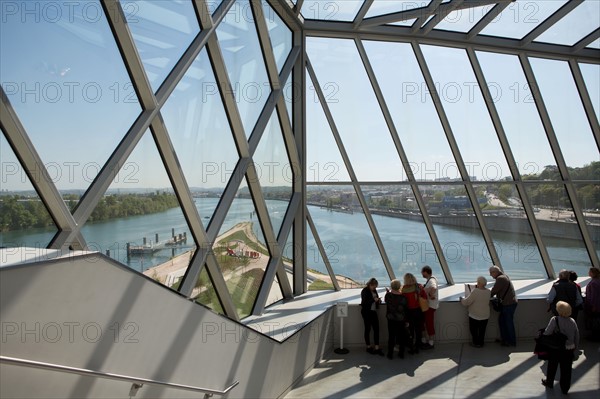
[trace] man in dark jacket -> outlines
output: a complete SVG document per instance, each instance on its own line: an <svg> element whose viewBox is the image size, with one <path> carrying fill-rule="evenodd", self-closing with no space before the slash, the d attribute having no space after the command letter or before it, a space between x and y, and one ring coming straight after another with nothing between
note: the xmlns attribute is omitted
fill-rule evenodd
<svg viewBox="0 0 600 399"><path fill-rule="evenodd" d="M557 301L562 301L567 302L573 310L578 306L583 303L583 299L575 283L569 280L570 272L564 269L559 272L559 280L553 284L551 289L547 297L547 301L549 305L549 311L551 310L555 316L557 316L556 305Z"/></svg>

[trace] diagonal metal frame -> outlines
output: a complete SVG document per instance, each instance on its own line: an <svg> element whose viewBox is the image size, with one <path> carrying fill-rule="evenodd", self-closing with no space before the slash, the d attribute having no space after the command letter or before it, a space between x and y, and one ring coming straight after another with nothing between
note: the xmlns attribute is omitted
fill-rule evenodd
<svg viewBox="0 0 600 399"><path fill-rule="evenodd" d="M7 139L31 183L47 210L58 230L48 247L53 248L63 248L64 245L57 244L57 237L63 234L67 234L76 228L75 221L48 173L41 158L27 134L16 113L12 107L4 90L0 85L0 126L4 132ZM75 249L86 249L86 242L79 233L70 245Z"/></svg>
<svg viewBox="0 0 600 399"><path fill-rule="evenodd" d="M562 177L562 182L558 182L564 185L571 203L584 243L593 266L600 269L600 263L597 254L595 250L593 241L589 232L577 197L577 193L572 181L561 149L549 115L532 68L527 55L520 53L519 58L529 85L539 114L551 147L555 157L559 171Z"/></svg>
<svg viewBox="0 0 600 399"><path fill-rule="evenodd" d="M340 287L334 272L323 245L311 215L307 209L306 211L307 222L311 231L316 244L322 259L327 269L329 275L332 281L333 286L335 291L340 291Z"/></svg>
<svg viewBox="0 0 600 399"><path fill-rule="evenodd" d="M387 272L390 279L394 279L395 275L377 228L376 228L361 188L346 150L336 125L332 114L328 106L315 72L307 55L307 69L314 86L320 103L332 132L333 136L350 177L352 185L365 216L367 222Z"/></svg>
<svg viewBox="0 0 600 399"><path fill-rule="evenodd" d="M519 44L521 47L529 45L532 42L537 38L543 33L549 29L569 13L582 3L585 0L570 0L566 3L554 13L544 21L540 24L536 26L533 30L520 40Z"/></svg>
<svg viewBox="0 0 600 399"><path fill-rule="evenodd" d="M438 9L434 14L432 18L423 26L417 31L420 34L425 35L429 33L436 26L440 23L452 12L458 9L465 0L453 0L447 4L446 2L447 6L442 10Z"/></svg>
<svg viewBox="0 0 600 399"><path fill-rule="evenodd" d="M467 34L467 40L471 39L481 32L484 29L499 15L512 3L506 2L504 3L499 3L495 5L492 9L471 28Z"/></svg>
<svg viewBox="0 0 600 399"><path fill-rule="evenodd" d="M487 248L494 264L502 268L501 263L490 234L485 225L485 220L477 199L476 194L459 148L443 105L427 63L418 43L413 41L412 44L413 50L431 96L445 133L452 153L457 163L458 168L468 196L470 200Z"/></svg>
<svg viewBox="0 0 600 399"><path fill-rule="evenodd" d="M416 182L410 163L400 139L390 111L385 100L384 96L366 52L363 44L358 37L355 41L360 56L376 96L396 149L408 178L413 194L417 203L430 238L435 250L446 280L448 284L453 284L454 280L433 225L431 218L428 212L422 195Z"/></svg>
<svg viewBox="0 0 600 399"><path fill-rule="evenodd" d="M520 173L500 117L491 94L482 69L475 52L472 48L468 48L467 53L470 62L473 68L478 85L481 89L483 98L496 132L502 149L507 160L512 177L533 233L534 239L536 243L548 277L555 278L554 269L533 210L528 194L522 181Z"/></svg>
<svg viewBox="0 0 600 399"><path fill-rule="evenodd" d="M424 24L430 16L434 15L437 8L442 2L442 0L432 0L428 5L423 13L415 20L411 26L411 33L416 33Z"/></svg>
<svg viewBox="0 0 600 399"><path fill-rule="evenodd" d="M600 38L600 28L598 28L583 38L573 45L572 50L572 52L576 54L595 41Z"/></svg>

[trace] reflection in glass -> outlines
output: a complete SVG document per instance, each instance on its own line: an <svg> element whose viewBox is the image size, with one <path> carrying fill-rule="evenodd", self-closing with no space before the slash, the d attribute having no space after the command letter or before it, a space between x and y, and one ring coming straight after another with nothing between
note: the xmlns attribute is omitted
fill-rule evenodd
<svg viewBox="0 0 600 399"><path fill-rule="evenodd" d="M227 284L228 289L237 308L240 318L250 315L262 281L270 256L248 187L244 182L237 193L213 246L213 251Z"/></svg>
<svg viewBox="0 0 600 399"><path fill-rule="evenodd" d="M231 175L239 158L218 88L206 50L202 50L161 110L164 121L191 192L199 207L200 214L206 227L212 217L219 198Z"/></svg>
<svg viewBox="0 0 600 399"><path fill-rule="evenodd" d="M564 61L560 61L536 58L531 58L530 62L538 84L540 92L547 110L563 154L568 167L579 167L587 165L591 162L600 160L600 155L578 92L573 79L568 63Z"/></svg>
<svg viewBox="0 0 600 399"><path fill-rule="evenodd" d="M595 111L596 118L600 121L600 65L580 63L579 66L585 82L586 87Z"/></svg>
<svg viewBox="0 0 600 399"><path fill-rule="evenodd" d="M222 307L206 268L207 266L203 267L190 297L197 302L206 306L212 309L219 314L224 314Z"/></svg>
<svg viewBox="0 0 600 399"><path fill-rule="evenodd" d="M267 205L275 235L277 236L284 218L286 209L292 195L293 170L289 161L278 118L275 111L271 117L266 127L263 135L253 157L255 167L263 193L264 198L269 201ZM269 205L274 202L278 202L277 206Z"/></svg>
<svg viewBox="0 0 600 399"><path fill-rule="evenodd" d="M556 274L562 269L575 270L579 275L586 276L590 265L590 259L584 244L579 227L574 217L573 210L564 185L556 183L547 182L540 184L527 184L525 187L534 211L538 226L543 237Z"/></svg>
<svg viewBox="0 0 600 399"><path fill-rule="evenodd" d="M345 21L353 21L364 0L347 0L341 1L319 0L304 0L301 11L302 16L306 19L328 20Z"/></svg>
<svg viewBox="0 0 600 399"><path fill-rule="evenodd" d="M464 50L425 45L421 47L450 124L468 173L472 180L501 180L511 176L493 125L491 121L467 55Z"/></svg>
<svg viewBox="0 0 600 399"><path fill-rule="evenodd" d="M600 1L584 1L535 39L536 41L567 45L573 45L596 29L600 26Z"/></svg>
<svg viewBox="0 0 600 399"><path fill-rule="evenodd" d="M539 173L547 166L555 166L556 163L536 107L532 92L523 72L521 65L517 56L486 52L476 52L481 67L511 149L521 175L534 175Z"/></svg>
<svg viewBox="0 0 600 399"><path fill-rule="evenodd" d="M50 241L57 232L57 228L44 204L35 190L24 169L16 157L2 131L0 138L0 156L2 171L2 181L0 193L0 248L23 247L46 248Z"/></svg>
<svg viewBox="0 0 600 399"><path fill-rule="evenodd" d="M305 168L306 178L307 182L327 182L349 181L351 180L325 114L318 97L314 91L315 87L307 71L306 75L309 82L307 89L313 91L313 95L309 95L306 100L306 153L307 159Z"/></svg>
<svg viewBox="0 0 600 399"><path fill-rule="evenodd" d="M217 34L228 74L236 100L243 126L247 137L251 134L260 113L271 91L270 85L266 71L250 5L248 0L237 0L217 28Z"/></svg>
<svg viewBox="0 0 600 399"><path fill-rule="evenodd" d="M351 281L340 281L340 286L344 287L348 284L361 285L371 277L375 277L381 281L388 281L389 277L366 220L356 194L352 186L307 186L307 203L311 204L308 208L333 270L336 275L348 277ZM311 253L306 254L310 260Z"/></svg>
<svg viewBox="0 0 600 399"><path fill-rule="evenodd" d="M550 16L567 2L567 0L529 0L525 2L518 1L513 2L489 24L481 31L481 34L519 39L525 36Z"/></svg>
<svg viewBox="0 0 600 399"><path fill-rule="evenodd" d="M406 180L405 173L381 110L353 40L310 37L306 39L307 52L347 153L359 181L369 181ZM307 90L307 96L313 95ZM314 101L309 97L307 102Z"/></svg>
<svg viewBox="0 0 600 399"><path fill-rule="evenodd" d="M288 113L290 124L293 128L293 103L298 99L296 99L299 95L298 85L294 85L293 79L294 73L292 69L290 76L283 86L282 90L283 94L286 104L286 108Z"/></svg>
<svg viewBox="0 0 600 399"><path fill-rule="evenodd" d="M492 238L497 253L504 271L512 278L517 279L545 278L547 277L541 257L519 195L514 184L509 182L501 184L474 185L478 199L483 199L480 203L486 226Z"/></svg>
<svg viewBox="0 0 600 399"><path fill-rule="evenodd" d="M220 5L222 2L222 0L206 0L206 2L208 9L211 14L212 15Z"/></svg>
<svg viewBox="0 0 600 399"><path fill-rule="evenodd" d="M362 191L371 213L396 277L401 279L405 273L412 273L420 279L422 266L429 265L440 283L445 279L438 258L411 188L407 185L389 185L387 186L363 186Z"/></svg>
<svg viewBox="0 0 600 399"><path fill-rule="evenodd" d="M123 3L123 8L127 22L153 90L157 91L159 87L200 30L192 2L156 0L134 0Z"/></svg>
<svg viewBox="0 0 600 399"><path fill-rule="evenodd" d="M287 58L292 47L292 34L290 29L285 24L274 10L267 2L263 0L262 4L264 16L267 24L268 29L273 52L278 67L278 71L281 72Z"/></svg>
<svg viewBox="0 0 600 399"><path fill-rule="evenodd" d="M69 7L62 8L56 4L47 10L64 10L41 19L39 12L29 16L20 12L3 14L0 26L0 66L2 87L48 171L52 180L60 190L86 190L137 117L141 110L134 90L101 6L97 1L85 2L72 2Z"/></svg>
<svg viewBox="0 0 600 399"><path fill-rule="evenodd" d="M390 112L400 139L416 180L457 179L460 175L450 148L430 95L410 44L388 42L364 41L363 43Z"/></svg>
<svg viewBox="0 0 600 399"><path fill-rule="evenodd" d="M489 267L492 261L470 201L464 186L460 185L443 185L423 185L419 186L424 201L446 260L456 283L475 281L479 275L487 276ZM485 202L485 198L477 198L478 202Z"/></svg>
<svg viewBox="0 0 600 399"><path fill-rule="evenodd" d="M82 234L91 250L97 250L168 287L176 289L190 262L196 247L192 236L175 194L172 188L150 131L146 131L143 137L121 169L81 230Z"/></svg>

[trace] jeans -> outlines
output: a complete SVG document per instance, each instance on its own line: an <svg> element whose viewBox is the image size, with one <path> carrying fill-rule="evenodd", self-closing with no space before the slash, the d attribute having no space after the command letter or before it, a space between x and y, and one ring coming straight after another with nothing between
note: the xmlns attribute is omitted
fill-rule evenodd
<svg viewBox="0 0 600 399"><path fill-rule="evenodd" d="M509 305L503 305L499 315L498 323L499 325L501 338L504 343L511 345L516 345L516 336L514 324L514 315L517 305L517 303Z"/></svg>

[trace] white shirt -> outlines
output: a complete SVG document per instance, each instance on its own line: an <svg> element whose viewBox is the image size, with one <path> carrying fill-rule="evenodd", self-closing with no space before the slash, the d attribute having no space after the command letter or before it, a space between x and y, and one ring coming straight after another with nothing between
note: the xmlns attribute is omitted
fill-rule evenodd
<svg viewBox="0 0 600 399"><path fill-rule="evenodd" d="M428 293L428 303L430 308L435 309L439 308L439 303L438 288L437 279L432 275L428 280L424 286L425 291Z"/></svg>

